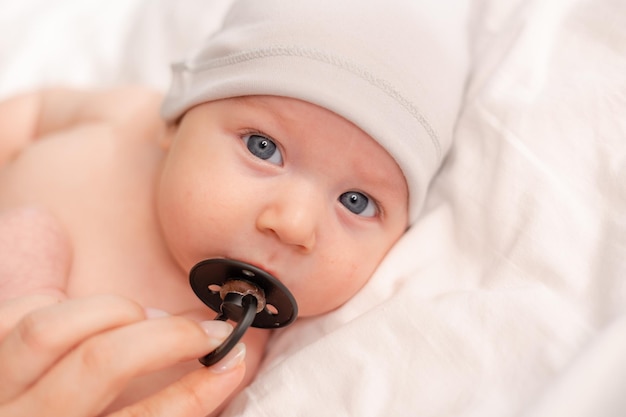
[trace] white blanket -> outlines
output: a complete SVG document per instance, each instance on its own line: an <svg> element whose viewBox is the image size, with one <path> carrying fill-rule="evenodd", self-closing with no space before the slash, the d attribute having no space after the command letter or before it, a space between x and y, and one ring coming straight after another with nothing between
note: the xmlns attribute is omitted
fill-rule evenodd
<svg viewBox="0 0 626 417"><path fill-rule="evenodd" d="M626 414L626 400L622 394L626 379L626 236L626 2L619 0L474 0L470 28L473 68L452 152L433 187L423 216L387 257L368 285L352 301L328 316L301 321L277 334L258 377L224 413L230 416L303 416L334 415L383 416L617 416ZM56 83L103 86L127 82L142 82L164 89L169 79L168 62L185 54L217 26L230 0L130 0L103 2L96 0L0 0L0 97L27 88Z"/></svg>

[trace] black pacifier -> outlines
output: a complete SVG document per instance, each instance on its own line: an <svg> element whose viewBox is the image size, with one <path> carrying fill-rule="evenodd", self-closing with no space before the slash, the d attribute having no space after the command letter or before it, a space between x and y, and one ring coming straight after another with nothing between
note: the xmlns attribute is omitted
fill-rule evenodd
<svg viewBox="0 0 626 417"><path fill-rule="evenodd" d="M263 270L243 262L229 259L210 259L199 262L190 270L190 284L197 297L218 314L215 319L224 321L231 320L237 323L233 331L220 346L199 360L204 366L210 366L220 361L239 341L249 327L274 329L287 326L296 319L298 308L295 298L283 284L271 275Z"/></svg>

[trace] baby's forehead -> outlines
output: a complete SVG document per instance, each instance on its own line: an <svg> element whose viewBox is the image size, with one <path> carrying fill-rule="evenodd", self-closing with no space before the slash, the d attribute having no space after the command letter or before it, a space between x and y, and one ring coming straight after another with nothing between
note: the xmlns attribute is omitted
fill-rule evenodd
<svg viewBox="0 0 626 417"><path fill-rule="evenodd" d="M290 112L303 113L316 111L324 113L328 113L340 117L340 116L325 107L309 101L298 98L288 96L268 95L247 95L243 96L235 96L224 100L230 100L240 105L274 112L281 115L288 115Z"/></svg>
<svg viewBox="0 0 626 417"><path fill-rule="evenodd" d="M260 117L264 117L283 126L295 126L299 130L311 129L316 130L327 125L327 130L331 130L348 135L355 134L371 136L357 125L342 116L327 108L312 102L293 97L268 95L250 95L248 96L239 96L223 99L238 107L255 113Z"/></svg>

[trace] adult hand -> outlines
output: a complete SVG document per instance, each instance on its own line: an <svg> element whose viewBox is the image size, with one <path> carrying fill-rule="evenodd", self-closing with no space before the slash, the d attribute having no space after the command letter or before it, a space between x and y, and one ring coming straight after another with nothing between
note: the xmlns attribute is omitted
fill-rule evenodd
<svg viewBox="0 0 626 417"><path fill-rule="evenodd" d="M134 302L115 296L96 296L63 301L52 295L23 296L0 304L0 414L4 417L30 417L36 415L75 417L90 417L98 415L110 404L132 378L172 366L180 362L200 357L218 346L232 329L227 323L216 321L198 323L183 317L169 316L147 319L145 310ZM197 369L155 394L108 416L179 417L203 417L218 408L240 383L244 374L243 357L246 349L241 346L215 367Z"/></svg>

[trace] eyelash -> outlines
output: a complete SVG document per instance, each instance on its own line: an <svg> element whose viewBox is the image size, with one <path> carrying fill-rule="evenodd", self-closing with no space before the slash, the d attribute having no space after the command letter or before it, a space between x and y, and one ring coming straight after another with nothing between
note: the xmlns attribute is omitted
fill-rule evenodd
<svg viewBox="0 0 626 417"><path fill-rule="evenodd" d="M279 143L271 136L262 132L257 129L247 129L242 131L239 135L240 140L244 143L250 152L252 154L260 159L271 163L275 165L282 166L284 161L283 160L283 150ZM249 146L248 141L254 136L264 138L271 142L275 148L278 155L279 161L270 161L275 157L271 156L267 159L254 154Z"/></svg>
<svg viewBox="0 0 626 417"><path fill-rule="evenodd" d="M379 201L373 197L368 193L360 191L354 190L350 190L352 191L348 191L345 193L351 193L353 192L362 194L369 199L370 203L373 204L375 212L372 216L364 216L356 215L359 217L367 219L372 219L377 218L379 219L383 217L384 211Z"/></svg>
<svg viewBox="0 0 626 417"><path fill-rule="evenodd" d="M243 129L239 134L239 138L243 140L244 137L247 136L252 135L256 135L263 136L271 140L278 146L279 143L270 135L269 135L258 129Z"/></svg>
<svg viewBox="0 0 626 417"><path fill-rule="evenodd" d="M375 214L372 216L361 216L358 214L352 213L359 217L367 219L370 218L379 218L383 217L384 211L379 201L371 196L370 194L363 192L354 190L350 190L341 194L337 199L339 202L339 200L343 194L353 192L362 194L369 199L375 208ZM278 150L281 154L284 152L279 142L274 139L271 135L269 135L258 129L243 129L239 134L239 138L243 141L246 136L257 135L265 137L273 142L276 146Z"/></svg>

